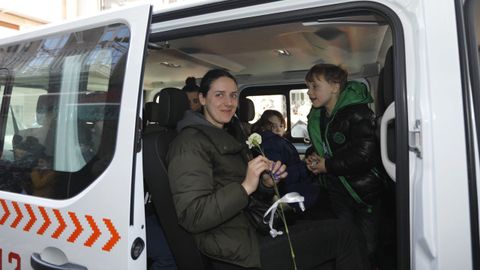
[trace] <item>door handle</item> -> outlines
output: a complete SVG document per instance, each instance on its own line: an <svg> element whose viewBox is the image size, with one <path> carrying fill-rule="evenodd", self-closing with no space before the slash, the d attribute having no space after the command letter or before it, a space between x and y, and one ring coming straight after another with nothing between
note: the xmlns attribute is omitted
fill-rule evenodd
<svg viewBox="0 0 480 270"><path fill-rule="evenodd" d="M83 266L71 263L66 263L59 265L51 263L48 262L42 259L40 254L38 253L33 253L30 261L31 265L34 270L87 270L89 269Z"/></svg>

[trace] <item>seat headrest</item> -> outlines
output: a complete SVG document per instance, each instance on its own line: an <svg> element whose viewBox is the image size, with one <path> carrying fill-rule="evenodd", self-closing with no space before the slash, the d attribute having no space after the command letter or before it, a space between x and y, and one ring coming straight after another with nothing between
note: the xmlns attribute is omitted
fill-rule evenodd
<svg viewBox="0 0 480 270"><path fill-rule="evenodd" d="M37 123L41 125L43 125L45 117L49 114L52 115L52 114L56 114L58 111L58 95L54 94L43 94L38 97L36 111L36 115Z"/></svg>
<svg viewBox="0 0 480 270"><path fill-rule="evenodd" d="M58 108L57 101L58 97L57 95L47 94L43 94L38 97L36 110L37 114L44 114L48 112L53 112Z"/></svg>
<svg viewBox="0 0 480 270"><path fill-rule="evenodd" d="M241 122L248 122L254 119L255 115L255 109L253 101L250 99L247 98L240 104L239 109L239 114L238 116Z"/></svg>
<svg viewBox="0 0 480 270"><path fill-rule="evenodd" d="M390 47L387 51L383 68L380 72L379 77L377 95L377 109L376 107L377 114L381 115L385 110L394 100L394 90L393 57L393 47Z"/></svg>
<svg viewBox="0 0 480 270"><path fill-rule="evenodd" d="M145 119L150 122L155 122L155 123L159 122L161 112L160 105L160 104L153 102L148 102L146 103L145 104Z"/></svg>
<svg viewBox="0 0 480 270"><path fill-rule="evenodd" d="M149 121L158 123L159 125L171 128L175 128L178 121L182 119L185 112L190 109L188 98L185 92L177 88L165 88L160 91L158 98L158 103L150 102L145 105L146 112L146 116Z"/></svg>

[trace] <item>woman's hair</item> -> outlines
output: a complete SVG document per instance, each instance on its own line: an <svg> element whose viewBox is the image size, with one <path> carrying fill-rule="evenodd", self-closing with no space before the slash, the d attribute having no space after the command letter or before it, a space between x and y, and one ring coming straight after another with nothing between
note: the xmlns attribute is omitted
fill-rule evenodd
<svg viewBox="0 0 480 270"><path fill-rule="evenodd" d="M261 116L259 120L252 125L252 132L256 132L271 131L273 130L273 124L269 119L273 116L277 117L285 127L285 120L283 114L276 110L265 110Z"/></svg>
<svg viewBox="0 0 480 270"><path fill-rule="evenodd" d="M234 76L227 71L222 69L213 69L209 71L203 76L203 77L200 83L199 92L203 94L203 96L206 96L208 91L209 91L212 83L219 78L223 77L227 77L231 79L237 84L237 82Z"/></svg>
<svg viewBox="0 0 480 270"><path fill-rule="evenodd" d="M347 82L347 73L344 69L339 66L331 64L317 64L312 67L308 72L305 77L305 82L314 82L314 79L319 77L323 75L326 81L330 83L338 83L340 87L340 91L343 90Z"/></svg>
<svg viewBox="0 0 480 270"><path fill-rule="evenodd" d="M199 91L199 87L196 83L196 81L195 77L188 77L185 81L185 86L181 89L187 92L197 92Z"/></svg>

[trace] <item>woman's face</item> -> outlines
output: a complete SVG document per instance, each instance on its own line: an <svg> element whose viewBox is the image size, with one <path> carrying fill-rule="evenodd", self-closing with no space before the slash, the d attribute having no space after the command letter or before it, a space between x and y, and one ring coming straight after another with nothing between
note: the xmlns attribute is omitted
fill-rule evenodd
<svg viewBox="0 0 480 270"><path fill-rule="evenodd" d="M204 114L206 119L215 126L222 128L224 124L228 123L235 114L238 104L238 91L236 83L231 78L225 77L220 77L212 82L209 90L205 96L202 94L199 95L200 102L204 107Z"/></svg>
<svg viewBox="0 0 480 270"><path fill-rule="evenodd" d="M285 127L281 119L280 119L276 116L272 116L268 119L271 124L272 122L272 129L271 131L276 134L283 137L283 136L285 132Z"/></svg>
<svg viewBox="0 0 480 270"><path fill-rule="evenodd" d="M307 93L311 101L314 108L319 108L324 106L330 110L334 107L338 97L339 89L339 83L331 83L325 80L324 75L319 76L315 76L313 82L307 82L308 89Z"/></svg>

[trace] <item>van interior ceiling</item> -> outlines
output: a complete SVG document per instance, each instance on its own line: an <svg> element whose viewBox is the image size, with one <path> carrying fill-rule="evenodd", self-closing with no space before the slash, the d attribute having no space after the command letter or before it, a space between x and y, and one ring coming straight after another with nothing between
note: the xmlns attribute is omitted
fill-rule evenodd
<svg viewBox="0 0 480 270"><path fill-rule="evenodd" d="M391 89L386 89L381 75L388 52L393 44L392 29L385 19L377 14L367 12L360 14L323 18L313 18L259 26L251 26L241 29L236 28L229 31L218 32L212 27L212 33L160 39L162 33L153 33L148 46L148 52L144 74L144 102L157 102L158 93L163 89L184 87L186 78L192 76L197 79L197 84L208 70L215 68L226 69L236 77L241 91L239 106L247 104L246 99L256 100L252 96L284 95L285 99L281 102L287 119L287 132L290 132L293 125L291 121L293 104L298 98L291 94L294 89L303 91L301 101L309 108L310 101L307 96L304 78L307 72L313 65L321 63L330 63L339 65L348 71L349 79L359 80L365 83L375 100L371 107L380 118L385 108L393 101L393 83ZM391 180L390 189L386 194L386 206L383 215L383 226L380 233L382 258L380 263L381 269L396 269L396 255L395 186ZM308 145L305 139L291 137L301 155ZM384 105L383 95L377 94L378 89L391 92L392 99ZM255 104L255 114L263 113Z"/></svg>
<svg viewBox="0 0 480 270"><path fill-rule="evenodd" d="M210 68L222 68L228 70L237 77L240 85L266 83L274 81L293 82L303 81L303 77L308 69L313 65L319 63L330 63L339 64L348 71L351 78L368 78L378 76L379 69L387 50L391 45L391 39L390 28L382 19L375 15L354 16L324 19L316 19L237 30L169 40L151 41L149 45L144 80L144 88L148 91L157 92L164 87L182 87L186 77L193 76L199 80ZM146 100L152 99L153 95L147 95Z"/></svg>

